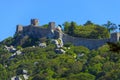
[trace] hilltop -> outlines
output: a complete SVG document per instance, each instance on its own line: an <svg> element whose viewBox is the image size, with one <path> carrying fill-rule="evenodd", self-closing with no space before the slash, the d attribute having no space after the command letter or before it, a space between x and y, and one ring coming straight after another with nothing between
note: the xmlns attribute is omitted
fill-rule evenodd
<svg viewBox="0 0 120 80"><path fill-rule="evenodd" d="M38 24L38 20L32 18L31 23L31 24L27 26L17 25L16 31L14 37L10 37L1 42L0 47L0 74L0 79L3 80L16 80L14 79L23 80L104 80L102 79L109 80L117 80L120 78L119 75L120 71L119 68L120 54L120 50L119 33L113 33L109 38L109 35L105 36L107 32L106 29L101 26L97 27L99 26L94 24L87 25L85 25L93 28L89 32L89 28L87 33L89 33L96 30L97 31L101 30L106 33L100 34L99 33L99 37L95 36L91 37L85 36L87 37L80 37L81 33L81 31L76 35L77 31L76 30L80 29L80 30L84 27L80 27L76 25L75 24L74 26L72 21L67 27L66 26L64 32L60 26L60 25L56 27L55 22L49 22L49 24L44 24L46 25L40 26Z"/></svg>

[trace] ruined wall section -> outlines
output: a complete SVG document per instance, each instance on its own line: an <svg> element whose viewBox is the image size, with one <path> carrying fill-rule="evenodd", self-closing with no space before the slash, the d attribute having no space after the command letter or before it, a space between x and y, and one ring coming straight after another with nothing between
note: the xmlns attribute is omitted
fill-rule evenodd
<svg viewBox="0 0 120 80"><path fill-rule="evenodd" d="M27 35L34 38L40 38L44 37L48 35L48 29L38 27L34 27L28 26L27 27L23 27L23 30L22 35L25 35L23 36Z"/></svg>
<svg viewBox="0 0 120 80"><path fill-rule="evenodd" d="M46 37L48 34L48 29L44 28L39 27L41 26L37 27L35 25L35 27L30 25L28 26L23 26L21 30L21 28L17 29L15 34L14 39L15 39L13 43L16 44L14 46L25 44L23 43L30 38L38 39L41 38Z"/></svg>
<svg viewBox="0 0 120 80"><path fill-rule="evenodd" d="M27 26L17 25L16 32L14 38L15 39L13 43L17 45L21 45L25 43L24 42L30 38L35 38L33 39L39 40L39 38L45 38L43 37L50 38L51 39L55 37L54 31L55 29L55 22L49 22L48 28L44 28L38 25L39 22L38 19L31 19L31 21L30 25Z"/></svg>
<svg viewBox="0 0 120 80"><path fill-rule="evenodd" d="M79 38L70 36L66 34L63 34L63 42L64 44L69 42L76 46L84 46L90 49L96 49L103 45L109 41L111 40L109 39L91 39Z"/></svg>

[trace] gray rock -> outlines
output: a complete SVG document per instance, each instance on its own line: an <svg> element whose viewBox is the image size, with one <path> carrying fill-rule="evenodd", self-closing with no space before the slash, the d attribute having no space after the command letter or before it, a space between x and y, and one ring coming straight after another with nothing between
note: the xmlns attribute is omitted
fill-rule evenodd
<svg viewBox="0 0 120 80"><path fill-rule="evenodd" d="M64 54L66 52L62 49L56 49L55 52L59 54Z"/></svg>
<svg viewBox="0 0 120 80"><path fill-rule="evenodd" d="M79 57L85 56L84 55L84 53L80 54L76 55Z"/></svg>
<svg viewBox="0 0 120 80"><path fill-rule="evenodd" d="M43 48L47 47L46 44L47 43L39 43L39 47Z"/></svg>
<svg viewBox="0 0 120 80"><path fill-rule="evenodd" d="M24 74L24 76L23 74L24 80L28 80L29 79L29 75Z"/></svg>
<svg viewBox="0 0 120 80"><path fill-rule="evenodd" d="M22 54L22 53L19 49L17 52L16 50L16 55L18 55Z"/></svg>
<svg viewBox="0 0 120 80"><path fill-rule="evenodd" d="M12 45L9 47L5 45L4 48L8 51L14 53L12 52L16 52L16 47L15 49Z"/></svg>
<svg viewBox="0 0 120 80"><path fill-rule="evenodd" d="M28 71L27 70L23 70L23 74L28 74Z"/></svg>
<svg viewBox="0 0 120 80"><path fill-rule="evenodd" d="M10 79L13 80L23 80L21 78L17 76L14 76Z"/></svg>
<svg viewBox="0 0 120 80"><path fill-rule="evenodd" d="M63 47L63 42L61 38L57 39L53 39L52 42L52 43L56 45L57 48L59 48ZM59 40L59 41L58 42L58 40Z"/></svg>
<svg viewBox="0 0 120 80"><path fill-rule="evenodd" d="M58 41L56 39L52 39L51 42L54 44L58 44Z"/></svg>
<svg viewBox="0 0 120 80"><path fill-rule="evenodd" d="M39 62L34 62L34 66L35 65L39 64Z"/></svg>

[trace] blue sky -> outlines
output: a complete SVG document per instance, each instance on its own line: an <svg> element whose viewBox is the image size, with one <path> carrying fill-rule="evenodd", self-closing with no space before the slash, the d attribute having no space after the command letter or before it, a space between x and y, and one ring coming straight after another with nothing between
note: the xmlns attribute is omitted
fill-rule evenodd
<svg viewBox="0 0 120 80"><path fill-rule="evenodd" d="M30 24L30 20L31 18L35 18L39 19L40 23L40 25L46 24L51 21L57 22L55 23L57 24L55 25L64 23L66 21L74 21L78 23L79 24L83 24L88 20L90 20L95 23L98 24L103 25L101 24L107 23L108 20L116 24L120 24L120 0L0 0L0 41L10 36L13 36L15 32L17 24L28 25Z"/></svg>

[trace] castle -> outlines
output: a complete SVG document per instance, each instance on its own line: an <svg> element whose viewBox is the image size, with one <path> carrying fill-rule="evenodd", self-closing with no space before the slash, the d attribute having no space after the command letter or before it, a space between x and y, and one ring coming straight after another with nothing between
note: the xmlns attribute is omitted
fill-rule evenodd
<svg viewBox="0 0 120 80"><path fill-rule="evenodd" d="M105 44L108 42L116 42L120 40L120 33L112 33L110 38L106 39L89 39L74 37L68 35L62 32L63 31L59 28L61 27L57 27L56 29L55 24L55 22L49 22L48 27L49 28L43 28L39 26L39 22L38 19L31 19L31 24L27 26L17 25L16 34L20 36L17 38L22 38L27 35L27 36L31 36L35 38L42 38L44 37L52 39L56 39L60 38L62 39L64 44L69 42L70 43L74 44L72 45L80 46L84 46L90 49L96 49Z"/></svg>
<svg viewBox="0 0 120 80"><path fill-rule="evenodd" d="M55 26L55 22L49 22L48 28L44 28L40 26L39 25L39 21L36 19L31 19L31 24L27 26L17 25L16 33L18 34L27 35L31 36L35 38L40 38L44 37L55 38L56 37L57 39L57 35L54 35L54 33L57 33L57 30L54 29L56 29Z"/></svg>

